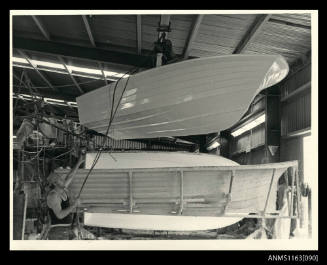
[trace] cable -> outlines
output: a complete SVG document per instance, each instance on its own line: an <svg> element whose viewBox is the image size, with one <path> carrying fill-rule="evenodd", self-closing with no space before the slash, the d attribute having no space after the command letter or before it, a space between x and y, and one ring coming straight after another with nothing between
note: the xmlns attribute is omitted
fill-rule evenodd
<svg viewBox="0 0 327 265"><path fill-rule="evenodd" d="M108 126L106 131L105 136L108 137L109 130L110 128L116 113L118 109L123 96L127 87L130 77L130 75L127 79L126 83L119 99L119 101L116 107L115 111L113 111L115 98L116 89L119 82L126 74L131 73L135 73L138 69L138 67L133 69L132 70L127 72L117 81L115 85L113 94L111 110L110 114L110 118ZM93 161L92 165L83 182L79 192L77 198L79 198L86 182L90 174L98 161L100 157L104 146L105 140L105 138L103 138L103 141L102 146L97 153ZM110 96L110 91L109 94Z"/></svg>
<svg viewBox="0 0 327 265"><path fill-rule="evenodd" d="M98 161L98 160L100 157L104 146L105 140L105 138L103 138L102 146L97 153L90 169L83 182L79 192L77 198L79 198L81 193L88 178L93 169ZM115 94L117 86L119 81L117 81L115 85L113 94L112 105L110 116L110 119L105 136L108 136L109 129L111 125L112 121L114 117L113 113L113 109ZM127 85L129 78L128 76L128 79L124 88L122 95L123 95L124 92L127 86ZM120 101L119 102L116 109L117 109L120 103ZM121 95L121 97L120 99L123 97Z"/></svg>
<svg viewBox="0 0 327 265"><path fill-rule="evenodd" d="M111 111L110 115L110 119L106 132L105 136L107 137L108 137L109 130L115 115L117 111L125 91L130 77L130 75L127 80L116 108L114 112L113 111L114 102L116 90L117 86L119 82L125 75L129 73L136 72L138 68L135 68L134 71L129 71L124 74L121 78L117 80L114 89L112 103ZM93 161L92 165L85 178L83 182L77 197L75 198L77 199L79 198L82 192L87 180L89 176L99 159L101 155L105 142L105 137L103 139L102 146L97 153L97 154ZM76 206L76 211L71 224L72 228L75 221L75 218L79 219L78 218L78 210ZM109 94L110 96L110 91Z"/></svg>

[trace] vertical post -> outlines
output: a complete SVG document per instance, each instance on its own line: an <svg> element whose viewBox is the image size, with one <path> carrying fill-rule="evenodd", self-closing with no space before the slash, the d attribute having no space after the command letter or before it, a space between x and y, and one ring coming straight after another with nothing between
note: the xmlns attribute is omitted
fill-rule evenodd
<svg viewBox="0 0 327 265"><path fill-rule="evenodd" d="M288 208L289 216L291 216L291 210L289 196L289 188L288 173L288 167L284 174L285 178L286 188L287 186L286 193Z"/></svg>
<svg viewBox="0 0 327 265"><path fill-rule="evenodd" d="M24 191L24 208L23 217L22 232L22 238L20 239L24 240L25 231L26 219L27 202L28 197L26 193Z"/></svg>
<svg viewBox="0 0 327 265"><path fill-rule="evenodd" d="M262 219L261 227L262 235L263 237L263 232L266 237L266 230L265 232L266 226L266 220L265 216L268 205L269 200L271 192L273 182L275 174L276 169L274 167L273 171L270 184L267 197L266 200L263 212L262 213L262 217L261 221Z"/></svg>
<svg viewBox="0 0 327 265"><path fill-rule="evenodd" d="M311 189L312 188L308 187L308 232L309 238L312 238L312 198Z"/></svg>
<svg viewBox="0 0 327 265"><path fill-rule="evenodd" d="M229 194L231 194L232 190L233 179L234 179L235 174L235 170L232 170L231 172L231 176L229 190Z"/></svg>
<svg viewBox="0 0 327 265"><path fill-rule="evenodd" d="M268 119L267 115L268 111L268 91L266 88L265 95L265 146L264 144L265 148L265 157L264 159L265 163L268 163L268 151L269 153L268 148Z"/></svg>
<svg viewBox="0 0 327 265"><path fill-rule="evenodd" d="M38 125L37 128L37 140L36 138L37 142L37 150L36 148L37 156L37 168L38 180L40 180L39 164L39 157L40 157L38 153L39 151L39 134Z"/></svg>
<svg viewBox="0 0 327 265"><path fill-rule="evenodd" d="M22 147L21 154L21 162L20 160L21 167L21 177L19 183L20 185L24 180L24 162L25 158L24 151L24 147Z"/></svg>
<svg viewBox="0 0 327 265"><path fill-rule="evenodd" d="M273 171L270 184L268 193L265 204L263 212L263 215L265 215L267 209L268 203L270 196L271 191L273 182L276 169L274 167Z"/></svg>
<svg viewBox="0 0 327 265"><path fill-rule="evenodd" d="M70 152L69 155L69 166L72 167L72 152Z"/></svg>
<svg viewBox="0 0 327 265"><path fill-rule="evenodd" d="M235 170L231 170L231 175L229 189L226 200L226 204L225 204L223 213L225 213L226 210L228 205L231 200L231 196L232 188L233 181L235 174Z"/></svg>
<svg viewBox="0 0 327 265"><path fill-rule="evenodd" d="M14 191L18 191L18 187L20 186L20 182L21 176L20 178L22 164L21 161L22 152L21 149L18 149L17 151L18 165L16 174L15 179L15 184Z"/></svg>
<svg viewBox="0 0 327 265"><path fill-rule="evenodd" d="M183 207L184 203L183 199L184 195L183 185L184 179L184 174L182 170L180 172L180 206L179 213L177 214L182 215Z"/></svg>
<svg viewBox="0 0 327 265"><path fill-rule="evenodd" d="M291 203L290 207L291 211L291 216L295 215L294 214L294 205L293 207L294 201L293 203L294 197L294 184L295 180L294 173L294 169L295 168L291 167L291 178L292 176L291 185Z"/></svg>
<svg viewBox="0 0 327 265"><path fill-rule="evenodd" d="M291 200L290 211L292 218L294 215L294 184L295 180L294 173L294 168L292 167L290 168L291 172L291 178L292 176L291 183ZM292 232L294 228L294 226L297 224L294 224L294 219L291 219L290 232L290 237Z"/></svg>
<svg viewBox="0 0 327 265"><path fill-rule="evenodd" d="M156 62L156 67L158 67L162 65L162 61L161 58L162 60L162 55L164 54L161 53L157 53Z"/></svg>
<svg viewBox="0 0 327 265"><path fill-rule="evenodd" d="M129 212L132 213L133 213L133 187L132 182L133 180L132 175L133 177L132 172L133 171L129 171Z"/></svg>
<svg viewBox="0 0 327 265"><path fill-rule="evenodd" d="M297 205L297 212L300 223L300 228L303 228L303 224L304 220L303 219L303 215L301 209L301 193L299 183L298 169L295 170L296 184L296 189Z"/></svg>

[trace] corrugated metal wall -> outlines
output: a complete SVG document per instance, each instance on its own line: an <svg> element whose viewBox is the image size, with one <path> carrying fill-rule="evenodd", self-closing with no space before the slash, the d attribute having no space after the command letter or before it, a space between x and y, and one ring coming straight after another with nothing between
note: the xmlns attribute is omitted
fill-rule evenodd
<svg viewBox="0 0 327 265"><path fill-rule="evenodd" d="M281 133L282 136L286 136L290 133L311 127L311 91L309 90L302 94L297 96L282 104L282 109L281 128L282 132Z"/></svg>
<svg viewBox="0 0 327 265"><path fill-rule="evenodd" d="M249 151L252 149L265 144L265 125L263 124L252 130L252 135L250 131L237 137L233 142L232 140L231 154L234 155L238 153Z"/></svg>
<svg viewBox="0 0 327 265"><path fill-rule="evenodd" d="M311 125L311 83L310 85L311 77L311 64L308 64L307 66L290 76L286 81L282 83L281 88L281 98L282 102L281 109L281 135L286 136L293 132L309 128ZM303 90L304 85L308 86ZM298 94L297 91L301 91Z"/></svg>
<svg viewBox="0 0 327 265"><path fill-rule="evenodd" d="M303 137L292 137L294 138L283 139L281 140L280 161L285 161L298 160L299 164L298 168L298 172L300 180L303 180Z"/></svg>
<svg viewBox="0 0 327 265"><path fill-rule="evenodd" d="M291 76L282 84L281 95L282 104L281 107L281 135L282 135L280 151L280 161L298 160L299 164L299 174L300 180L303 180L303 136L292 137L292 133L311 128L311 64L309 64ZM303 88L306 83L307 85L304 90ZM298 89L299 93L296 92ZM293 95L289 93L293 93Z"/></svg>
<svg viewBox="0 0 327 265"><path fill-rule="evenodd" d="M311 64L306 65L306 66L295 73L289 76L285 81L281 83L281 98L283 98L291 93L306 83L311 81Z"/></svg>

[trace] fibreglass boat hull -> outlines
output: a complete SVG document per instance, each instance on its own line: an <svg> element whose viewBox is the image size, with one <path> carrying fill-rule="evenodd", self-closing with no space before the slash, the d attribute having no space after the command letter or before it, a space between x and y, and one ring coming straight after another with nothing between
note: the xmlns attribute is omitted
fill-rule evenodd
<svg viewBox="0 0 327 265"><path fill-rule="evenodd" d="M135 74L130 77L95 90L77 97L79 117L81 124L100 133L106 132L111 114L112 103L114 98L114 110L117 106L126 85L126 88L110 128L108 135L115 139L153 138L168 136L180 136L206 134L226 129L236 123L247 110L249 105L253 99L260 91L281 81L287 74L289 69L287 63L283 57L278 55L230 55L195 59L163 66ZM116 91L114 96L114 89L116 85Z"/></svg>

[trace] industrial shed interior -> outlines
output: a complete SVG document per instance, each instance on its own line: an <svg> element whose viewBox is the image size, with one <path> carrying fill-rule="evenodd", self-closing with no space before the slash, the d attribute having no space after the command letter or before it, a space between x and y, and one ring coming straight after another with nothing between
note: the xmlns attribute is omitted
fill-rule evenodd
<svg viewBox="0 0 327 265"><path fill-rule="evenodd" d="M113 14L47 15L42 13L38 15L12 15L12 87L13 209L13 240L78 239L82 240L135 239L275 239L286 238L292 240L312 237L311 194L312 178L308 150L312 147L311 122L311 13L251 14L125 14ZM65 199L61 198L60 212L70 213L59 217L48 195L59 185L48 178L54 174L73 178L69 188L75 195L68 195L70 205L65 209ZM273 60L278 79L265 86L257 84L249 77L264 80L263 60ZM52 220L62 220L72 215L69 239ZM240 109L235 116L218 112L218 107ZM224 95L214 94L226 83Z"/></svg>

